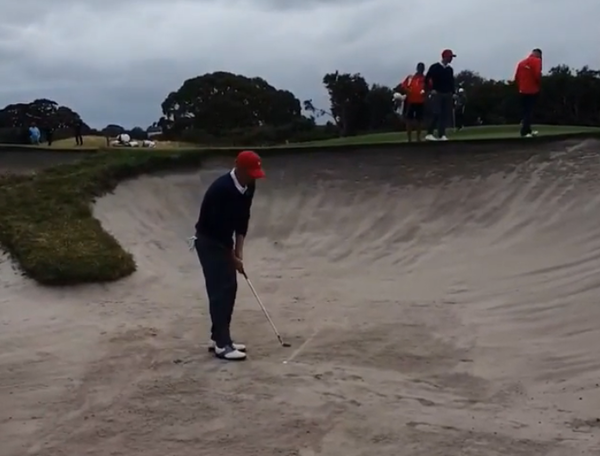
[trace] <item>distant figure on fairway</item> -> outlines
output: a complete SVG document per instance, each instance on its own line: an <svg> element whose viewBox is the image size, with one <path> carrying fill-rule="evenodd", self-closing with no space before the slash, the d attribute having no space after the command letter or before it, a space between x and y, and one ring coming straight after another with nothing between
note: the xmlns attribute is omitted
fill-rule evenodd
<svg viewBox="0 0 600 456"><path fill-rule="evenodd" d="M29 128L29 133L30 143L34 145L39 145L41 140L41 134L40 130L34 121Z"/></svg>
<svg viewBox="0 0 600 456"><path fill-rule="evenodd" d="M80 118L75 121L74 126L74 130L76 142L77 147L78 146L83 146L83 138L82 134L83 126L83 122Z"/></svg>
<svg viewBox="0 0 600 456"><path fill-rule="evenodd" d="M460 131L464 126L464 120L465 108L467 100L466 94L464 88L460 87L458 90L455 101L454 112L454 126L456 131Z"/></svg>
<svg viewBox="0 0 600 456"><path fill-rule="evenodd" d="M452 114L455 85L454 71L450 64L456 56L451 49L447 49L442 52L442 57L441 61L431 65L426 75L426 79L427 83L426 88L430 88L429 95L429 100L431 108L431 121L425 139L431 141L441 140L445 141L448 139L446 135L446 128ZM434 132L437 127L438 137L434 136Z"/></svg>
<svg viewBox="0 0 600 456"><path fill-rule="evenodd" d="M406 128L408 141L412 143L412 132L416 129L416 137L417 141L421 142L421 133L424 116L426 95L425 92L425 64L421 62L417 64L415 74L407 76L400 86L401 90L407 95L406 101L407 105L406 110Z"/></svg>
<svg viewBox="0 0 600 456"><path fill-rule="evenodd" d="M260 158L254 151L242 151L238 155L233 169L217 178L208 188L203 199L198 220L195 227L196 233L192 239L202 267L209 303L209 309L212 323L209 349L218 357L225 360L236 361L246 359L246 345L233 342L230 331L230 327L237 293L237 273L245 274L243 263L243 250L249 224L251 208L256 186L255 181L265 177Z"/></svg>
<svg viewBox="0 0 600 456"><path fill-rule="evenodd" d="M520 136L529 138L539 134L535 131L532 131L532 117L535 105L541 88L542 72L542 51L537 48L533 50L529 56L519 62L516 69L514 78L518 88L521 104L521 127Z"/></svg>

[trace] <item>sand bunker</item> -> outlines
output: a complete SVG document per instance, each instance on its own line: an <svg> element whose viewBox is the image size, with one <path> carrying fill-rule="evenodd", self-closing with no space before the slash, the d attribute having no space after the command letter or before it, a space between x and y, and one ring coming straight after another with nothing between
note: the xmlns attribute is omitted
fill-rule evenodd
<svg viewBox="0 0 600 456"><path fill-rule="evenodd" d="M372 152L345 157L322 154L264 160L268 176L258 190L247 248L247 271L292 349L282 349L242 280L234 321L234 336L249 346L249 361L230 365L211 358L205 350L208 331L207 306L198 259L186 249L185 237L191 235L203 190L214 177L228 168L227 161L214 161L203 172L145 177L124 184L96 204L97 217L136 255L140 272L118 284L59 290L42 290L14 274L9 261L0 264L0 419L0 456L44 455L245 456L466 456L556 456L597 455L600 450L600 305L600 226L596 217L600 207L598 142L552 144L539 151L500 151L491 154L399 157L389 153Z"/></svg>

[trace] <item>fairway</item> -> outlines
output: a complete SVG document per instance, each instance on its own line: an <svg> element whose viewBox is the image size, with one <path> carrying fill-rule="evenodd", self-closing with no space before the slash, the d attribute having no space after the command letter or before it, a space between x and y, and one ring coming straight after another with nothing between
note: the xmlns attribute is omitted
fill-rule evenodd
<svg viewBox="0 0 600 456"><path fill-rule="evenodd" d="M336 146L356 146L363 145L404 143L408 142L406 132L386 132L358 136L335 138L325 140L267 146L240 145L236 147L217 147L209 145L175 141L157 141L156 146L152 149L160 151L212 149L242 149L246 148L263 149L298 147L314 148ZM48 150L96 151L100 150L121 151L149 150L142 147L107 147L106 138L101 136L84 136L84 146L77 146L73 137L55 141L51 147L44 144L39 146L27 145L12 145L4 144L0 146L7 147ZM450 140L501 140L519 137L519 125L499 125L495 126L468 127L458 132L451 130L448 136ZM600 135L600 127L573 126L537 125L533 128L538 131L540 136L594 134Z"/></svg>
<svg viewBox="0 0 600 456"><path fill-rule="evenodd" d="M407 137L405 132L391 132L332 139L321 141L294 144L294 146L313 147L343 145L363 145L383 143L398 143L407 142ZM451 130L448 136L450 140L478 140L487 139L492 140L496 139L519 138L519 125L499 125L492 126L468 127L458 132ZM560 135L590 133L600 133L600 127L572 126L535 125L533 129L538 131L540 136Z"/></svg>
<svg viewBox="0 0 600 456"><path fill-rule="evenodd" d="M50 147L45 142L39 145L21 144L14 145L10 144L2 144L3 147L29 148L49 150L56 149L71 149L74 151L80 150L84 151L97 150L148 150L147 148L137 147L115 147L107 146L106 138L103 136L88 135L83 137L83 146L77 146L74 137L67 138L54 141ZM195 149L199 147L198 145L191 143L176 141L156 141L156 146L154 149L166 150L181 149Z"/></svg>

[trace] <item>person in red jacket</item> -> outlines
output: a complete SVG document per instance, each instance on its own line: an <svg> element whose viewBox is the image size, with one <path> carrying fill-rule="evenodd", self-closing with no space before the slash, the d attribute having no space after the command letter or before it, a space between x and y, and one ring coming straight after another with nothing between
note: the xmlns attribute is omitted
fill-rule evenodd
<svg viewBox="0 0 600 456"><path fill-rule="evenodd" d="M521 100L522 115L521 128L520 133L522 137L532 137L538 134L532 130L532 115L540 91L542 74L542 51L539 49L534 49L528 57L520 61L517 66L514 78L518 88Z"/></svg>
<svg viewBox="0 0 600 456"><path fill-rule="evenodd" d="M401 91L406 94L407 109L406 110L406 129L408 141L412 143L412 131L416 129L417 141L421 142L421 133L423 122L425 107L425 101L426 97L425 92L425 63L419 62L416 68L416 73L411 75L407 76L400 86Z"/></svg>

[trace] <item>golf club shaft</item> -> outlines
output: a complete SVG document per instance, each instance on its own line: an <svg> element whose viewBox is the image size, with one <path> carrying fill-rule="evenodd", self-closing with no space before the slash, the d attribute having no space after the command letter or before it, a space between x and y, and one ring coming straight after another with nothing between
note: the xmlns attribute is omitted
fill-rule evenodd
<svg viewBox="0 0 600 456"><path fill-rule="evenodd" d="M260 298L248 276L247 277L246 273L243 274L256 300L264 314L271 326L281 345L284 345L283 341L275 325Z"/></svg>

